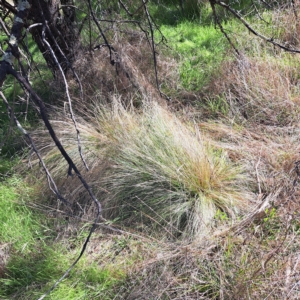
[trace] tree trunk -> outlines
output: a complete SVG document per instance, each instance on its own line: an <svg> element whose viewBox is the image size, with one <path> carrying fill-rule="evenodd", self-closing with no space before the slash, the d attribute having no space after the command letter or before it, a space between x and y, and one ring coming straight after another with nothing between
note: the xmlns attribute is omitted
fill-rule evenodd
<svg viewBox="0 0 300 300"><path fill-rule="evenodd" d="M29 20L34 23L40 23L44 25L33 27L31 31L33 38L38 46L54 76L55 76L58 69L55 59L44 42L43 39L43 33L45 39L50 45L56 57L64 72L67 72L74 61L79 48L78 31L76 20L75 9L73 0L50 0L48 1L32 0L32 8L28 17Z"/></svg>

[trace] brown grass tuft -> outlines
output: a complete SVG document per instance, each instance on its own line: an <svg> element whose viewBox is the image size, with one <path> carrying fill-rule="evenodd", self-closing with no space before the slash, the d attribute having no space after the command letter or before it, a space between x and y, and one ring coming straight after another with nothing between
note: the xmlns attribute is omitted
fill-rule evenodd
<svg viewBox="0 0 300 300"><path fill-rule="evenodd" d="M212 83L210 89L214 95L223 95L229 105L231 116L240 121L245 122L276 126L291 125L297 122L300 115L300 92L298 84L297 73L298 63L291 57L286 54L284 63L277 58L265 60L256 58L245 57L233 62L227 62L220 73L220 77Z"/></svg>

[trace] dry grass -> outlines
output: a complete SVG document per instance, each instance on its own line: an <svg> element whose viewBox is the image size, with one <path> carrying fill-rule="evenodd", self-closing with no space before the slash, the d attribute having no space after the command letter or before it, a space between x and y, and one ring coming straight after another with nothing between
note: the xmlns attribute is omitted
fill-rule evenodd
<svg viewBox="0 0 300 300"><path fill-rule="evenodd" d="M115 286L115 299L250 299L263 299L268 297L275 299L298 299L299 246L297 242L299 228L297 176L294 167L294 162L299 159L298 126L275 127L250 122L244 127L231 121L197 123L187 121L183 122L173 114L152 103L145 103L143 110L125 109L120 100L114 99L109 106L100 104L88 120L86 115L79 121L85 153L92 171L86 174L104 205L104 214L132 233L108 238L95 239L90 246L89 258L112 271L117 270L127 275L126 279ZM206 216L214 230L200 240L189 238L190 231L197 237L197 230L203 230L203 223L192 218L185 224L180 222L180 213L188 209L180 206L192 196L194 206L196 194L203 201L203 194L215 200L216 190L227 196L225 200L235 199L235 209L240 208L238 204L244 204L243 193L246 193L250 210L239 219L234 219L235 213L231 204L214 202L215 208L208 207L211 215ZM68 150L76 160L80 163L74 131L70 122L67 118L65 122L54 122ZM75 198L76 178L65 180L65 191ZM86 217L93 212L87 200L82 206ZM56 171L57 161L53 166L54 174L66 174L67 165ZM189 210L199 218L206 207L197 211L190 205ZM238 165L246 172L248 179L242 178ZM165 236L171 237L174 242L169 243ZM251 197L249 189L257 195ZM159 240L152 239L148 236L156 236ZM164 208L165 199L170 202ZM55 157L53 151L49 157ZM178 235L178 229L184 233Z"/></svg>
<svg viewBox="0 0 300 300"><path fill-rule="evenodd" d="M231 162L225 151L212 145L208 138L203 136L196 125L186 124L156 104L147 104L143 111L125 110L120 101L116 100L111 108L100 105L90 120L78 119L84 155L91 169L87 176L100 197L105 209L104 215L110 219L122 221L123 225L154 228L161 226L166 233L177 236L182 234L187 238L205 236L213 225L215 213L219 210L233 219L241 212L246 212L251 194L247 187L249 180L243 173L242 167L235 163ZM41 139L43 132L35 132L39 138L40 148L43 153L53 175L68 188L65 193L73 197L82 190L76 187L77 179L67 180L60 174L66 174L67 166L52 143ZM74 159L77 164L82 164L78 153L77 144L70 120L53 122L67 151Z"/></svg>
<svg viewBox="0 0 300 300"><path fill-rule="evenodd" d="M103 102L109 101L114 94L122 95L122 100L125 105L132 105L139 106L144 101L141 99L152 97L164 104L164 100L160 98L156 85L153 57L152 51L149 43L144 34L135 30L123 30L122 28L114 33L114 37L111 43L118 54L112 55L115 62L112 66L110 62L109 53L107 48L103 47L95 51L90 55L84 53L79 57L75 63L75 67L78 74L84 87L85 97L85 102L91 104L97 98ZM165 67L167 58L161 58L157 55L157 66L159 73L159 81L162 85L168 71ZM74 95L78 94L78 86L74 80L70 85Z"/></svg>
<svg viewBox="0 0 300 300"><path fill-rule="evenodd" d="M117 76L102 58L105 54L101 52L93 56L87 69L84 59L78 63L77 69L83 78L90 104L79 112L78 123L82 139L83 153L91 169L84 174L104 206L104 215L116 226L122 227L128 233L95 237L88 251L89 259L116 272L120 270L126 275L126 279L115 287L115 299L300 299L299 284L299 180L294 163L300 159L299 133L300 99L298 79L299 65L295 57L274 51L263 51L258 42L256 55L246 54L238 60L225 63L218 77L210 84L210 98L221 97L227 103L229 110L225 118L215 121L215 114L196 121L190 116L204 114L189 107L175 113L154 103L157 95L153 87L153 75L149 74L151 59L143 60L148 50L141 35L134 37L120 49L122 55L121 68ZM41 151L65 196L74 203L73 212L88 219L93 212L93 208L76 178L66 178L67 168L54 146L42 131L36 131ZM52 122L68 152L79 166L83 169L78 152L75 131L67 113L59 112ZM274 14L274 18L281 21L285 30L280 33L283 38L297 44L296 25ZM178 75L167 62L160 62L164 72L175 77L164 81L174 89L174 80ZM200 95L191 95L194 100ZM295 26L291 32L288 26ZM121 96L116 98L116 90ZM131 75L129 79L124 70Z"/></svg>
<svg viewBox="0 0 300 300"><path fill-rule="evenodd" d="M287 55L280 60L280 57L270 58L266 61L258 58L243 57L236 61L225 64L223 70L220 74L219 80L214 81L211 89L216 94L220 94L225 96L230 109L231 116L240 122L248 122L252 124L259 124L283 126L294 124L298 121L299 115L299 106L300 102L297 75L298 65L294 58Z"/></svg>
<svg viewBox="0 0 300 300"><path fill-rule="evenodd" d="M91 168L90 172L86 174L105 207L105 215L114 219L115 225L119 224L132 234L112 235L93 240L88 251L88 258L113 272L126 273L126 278L115 286L115 299L266 299L298 299L300 293L298 288L299 276L299 215L298 186L293 184L297 178L294 168L294 162L299 159L299 126L274 127L256 123L252 120L245 127L228 121L195 123L182 121L171 113L157 106L148 103L143 110L125 109L119 101L113 99L111 107L100 105L89 120L86 116L78 120L84 148L84 153ZM80 163L74 131L70 120L54 123L71 156ZM44 154L56 176L65 175L68 167L55 158L55 150L48 144L49 153L45 147ZM218 225L219 230L194 241L188 235L204 229L201 218L204 210L212 214L205 216L215 231ZM234 219L235 209L244 203L243 192L249 193L250 188L256 195L252 199L248 196L252 210L239 219ZM75 179L63 179L65 192L76 200L79 195L86 200ZM190 217L189 224L180 222L180 214L188 210L201 220ZM193 207L197 199L203 201L205 195L215 207ZM80 204L86 217L93 212L89 202L84 199ZM247 173L248 181L241 177L238 165ZM223 202L215 201L220 194ZM172 237L172 244L165 237ZM155 235L159 240L148 238ZM184 233L178 235L178 229ZM216 214L218 206L221 210Z"/></svg>
<svg viewBox="0 0 300 300"><path fill-rule="evenodd" d="M300 11L300 6L298 1L295 1L294 5L287 5L283 13L283 9L276 11L272 14L272 23L275 25L273 26L278 28L278 38L282 41L285 46L290 47L299 47L299 39L300 27L298 22L298 18Z"/></svg>
<svg viewBox="0 0 300 300"><path fill-rule="evenodd" d="M130 235L97 239L93 239L89 254L91 259L106 267L116 268L126 273L127 277L125 281L116 286L116 294L115 299L250 299L264 299L268 297L272 299L298 299L299 291L297 287L299 279L298 273L299 267L299 246L297 242L297 225L292 222L286 222L279 211L271 210L265 217L258 220L237 233L227 234L223 236L206 239L205 243L191 243L185 245L181 243L172 243L150 240L145 237L135 237Z"/></svg>

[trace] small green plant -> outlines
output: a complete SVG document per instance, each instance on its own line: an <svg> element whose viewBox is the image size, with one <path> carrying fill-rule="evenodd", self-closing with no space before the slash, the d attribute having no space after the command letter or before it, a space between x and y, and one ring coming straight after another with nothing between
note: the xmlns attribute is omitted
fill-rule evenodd
<svg viewBox="0 0 300 300"><path fill-rule="evenodd" d="M271 240L276 239L277 233L281 231L283 225L280 219L277 214L277 209L274 207L273 207L269 209L266 209L265 214L267 215L263 218L262 227L262 231L263 233L266 237L266 239Z"/></svg>
<svg viewBox="0 0 300 300"><path fill-rule="evenodd" d="M265 212L266 213L266 217L262 220L266 223L270 222L271 220L275 218L276 214L276 208L272 207L274 208L269 209L267 208Z"/></svg>
<svg viewBox="0 0 300 300"><path fill-rule="evenodd" d="M229 219L227 214L219 209L218 209L215 215L215 219L221 221L228 221Z"/></svg>
<svg viewBox="0 0 300 300"><path fill-rule="evenodd" d="M219 116L217 115L221 114L225 116L228 114L229 110L229 105L226 100L225 96L219 95L215 96L217 97L212 98L208 98L206 103L209 110L211 111L213 117L213 115Z"/></svg>

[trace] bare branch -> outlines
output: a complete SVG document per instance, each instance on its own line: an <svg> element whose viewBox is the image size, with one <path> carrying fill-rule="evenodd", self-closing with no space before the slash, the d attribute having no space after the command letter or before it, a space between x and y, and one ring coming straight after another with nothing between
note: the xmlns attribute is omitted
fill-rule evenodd
<svg viewBox="0 0 300 300"><path fill-rule="evenodd" d="M253 6L255 11L259 18L261 20L267 24L269 25L269 21L268 23L261 15L255 3L254 4L254 0L251 0L252 4L252 6Z"/></svg>
<svg viewBox="0 0 300 300"><path fill-rule="evenodd" d="M7 36L8 38L10 36L9 32L5 25L4 20L3 22L2 18L0 18L0 24L2 28Z"/></svg>
<svg viewBox="0 0 300 300"><path fill-rule="evenodd" d="M74 267L80 259L85 251L87 245L89 241L92 234L97 226L97 224L101 218L102 208L100 203L94 194L90 186L89 186L69 155L67 153L61 143L57 137L55 132L52 127L47 116L46 108L43 102L39 96L35 92L27 81L10 66L7 71L7 73L12 75L18 80L20 84L24 86L31 95L34 102L39 106L40 110L40 114L48 130L51 137L64 158L68 163L69 167L68 174L73 170L79 179L91 198L95 204L97 209L97 213L93 224L86 239L79 256L64 274L52 287L47 293L43 295L40 299L42 299L52 291L69 273Z"/></svg>
<svg viewBox="0 0 300 300"><path fill-rule="evenodd" d="M67 96L71 118L74 124L74 126L76 130L77 135L78 149L82 162L83 162L86 169L89 170L89 169L85 160L82 153L81 143L80 136L80 132L78 128L74 113L72 107L72 103L71 98L69 92L68 83L66 79L65 75L59 62L52 48L48 42L45 38L45 27L43 30L43 34L42 39L45 44L50 52L53 58L56 63L58 68L60 71L64 82L66 95ZM47 20L45 26L46 28L47 26L47 30L50 31L50 29L47 25ZM82 87L80 83L81 91L81 96L82 94ZM79 84L80 82L78 75L77 77ZM56 46L60 49L58 45ZM73 72L77 75L75 71Z"/></svg>
<svg viewBox="0 0 300 300"><path fill-rule="evenodd" d="M271 44L284 50L288 52L295 53L300 53L300 50L296 49L293 49L289 47L287 47L275 41L274 38L270 38L265 36L257 31L242 17L240 13L227 4L223 2L214 0L209 1L220 6L224 8L237 18L237 19L241 21L244 26L252 33L262 39Z"/></svg>
<svg viewBox="0 0 300 300"><path fill-rule="evenodd" d="M228 41L231 46L235 51L237 55L241 55L240 54L238 50L233 43L224 29L221 22L220 21L218 16L216 12L215 5L213 1L210 1L210 3L213 13L214 18L216 23L221 31Z"/></svg>
<svg viewBox="0 0 300 300"><path fill-rule="evenodd" d="M155 75L156 82L157 88L161 96L162 96L168 100L171 101L171 99L166 95L162 92L160 87L158 77L157 64L156 51L154 37L154 32L152 24L152 20L147 7L146 5L147 1L143 0L142 0L144 8L146 14L149 27L150 31L151 40L150 44L152 52L153 58L154 67Z"/></svg>
<svg viewBox="0 0 300 300"><path fill-rule="evenodd" d="M118 1L129 16L132 17L133 15L126 6L121 0L118 0Z"/></svg>
<svg viewBox="0 0 300 300"><path fill-rule="evenodd" d="M0 4L4 6L2 7L5 7L8 11L12 13L17 14L17 8L16 10L15 6L12 5L5 0L1 0Z"/></svg>
<svg viewBox="0 0 300 300"><path fill-rule="evenodd" d="M29 13L32 4L32 0L25 1L19 0L18 10L15 16L15 20L11 31L8 48L4 55L0 64L0 86L1 88L8 74L11 75L17 79L21 86L27 90L30 94L34 103L39 107L39 112L50 135L60 152L69 165L69 174L73 170L95 204L97 209L97 213L93 224L90 229L88 236L86 239L79 256L64 274L45 295L44 295L39 299L42 299L54 289L69 273L81 258L84 252L92 234L101 218L102 208L100 203L94 194L91 188L85 180L71 158L65 150L57 136L48 118L45 105L41 98L37 95L28 81L24 77L14 70L12 62L13 62L14 57L19 59L19 55L18 44L22 37L22 28L24 27L24 23ZM42 163L42 160L38 153L30 136L24 128L23 128L15 117L10 107L3 94L1 94L7 106L9 114L13 117L16 124L21 131L30 141L34 151L36 152ZM42 164L47 175L47 176L55 190L57 190L55 183L51 181L48 170L43 163Z"/></svg>
<svg viewBox="0 0 300 300"><path fill-rule="evenodd" d="M92 8L91 1L89 0L87 0L88 5L90 13L91 13L93 21L94 21L105 43L109 50L110 57L110 61L111 65L115 65L116 61L117 60L113 59L113 53L116 54L116 52L115 50L108 41L98 21L96 17L93 9Z"/></svg>
<svg viewBox="0 0 300 300"><path fill-rule="evenodd" d="M298 20L298 16L297 11L295 5L295 1L293 0L291 0L291 3L296 20L297 18Z"/></svg>
<svg viewBox="0 0 300 300"><path fill-rule="evenodd" d="M64 198L59 192L57 187L52 177L43 160L40 154L35 145L35 144L30 135L22 126L20 122L19 122L7 100L3 93L0 90L0 95L4 102L7 108L10 117L12 118L20 132L27 138L33 150L36 154L38 158L47 177L47 178L49 185L49 189L53 191L59 200L60 200L67 205L71 206L71 203Z"/></svg>

